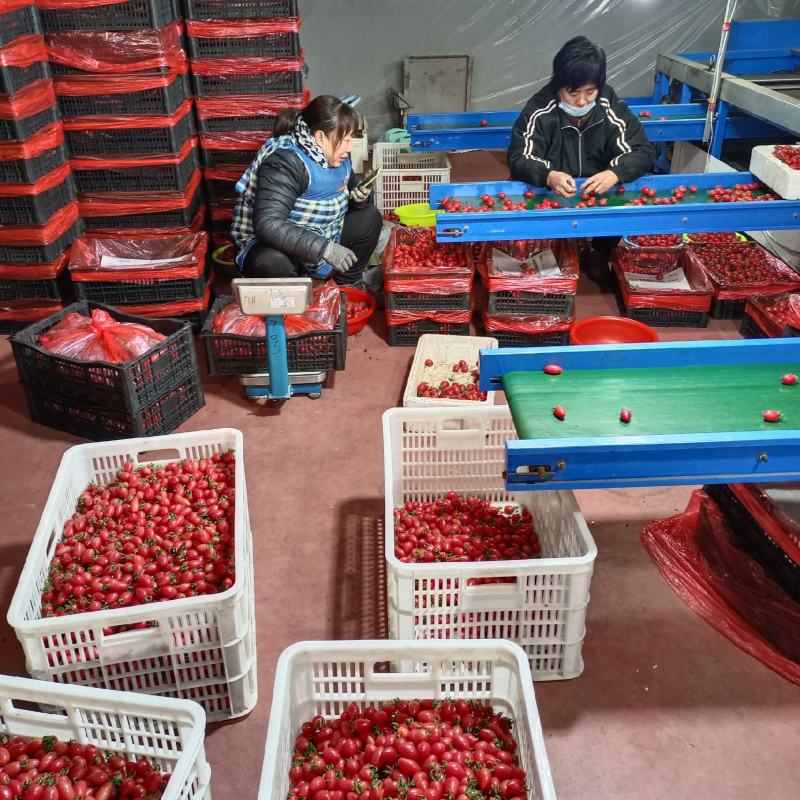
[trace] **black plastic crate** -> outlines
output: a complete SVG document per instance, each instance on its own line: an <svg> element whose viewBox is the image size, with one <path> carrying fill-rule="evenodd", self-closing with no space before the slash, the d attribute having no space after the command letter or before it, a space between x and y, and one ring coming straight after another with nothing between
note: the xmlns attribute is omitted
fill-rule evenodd
<svg viewBox="0 0 800 800"><path fill-rule="evenodd" d="M173 210L121 215L95 216L89 216L83 212L82 218L87 230L123 230L133 228L152 228L189 227L193 222L203 198L202 190L198 187L191 204L188 208L182 208Z"/></svg>
<svg viewBox="0 0 800 800"><path fill-rule="evenodd" d="M434 321L427 320L411 322L399 325L387 325L388 335L388 343L392 346L416 346L421 336L428 333L469 336L470 330L469 323L439 323Z"/></svg>
<svg viewBox="0 0 800 800"><path fill-rule="evenodd" d="M752 555L772 576L781 587L798 602L800 602L800 565L793 562L758 523L726 484L704 485L703 490L714 500L746 551Z"/></svg>
<svg viewBox="0 0 800 800"><path fill-rule="evenodd" d="M10 197L0 197L0 224L4 225L27 224L44 224L58 211L76 198L75 186L69 174L62 183L37 195Z"/></svg>
<svg viewBox="0 0 800 800"><path fill-rule="evenodd" d="M205 119L198 117L198 123L200 131L209 133L222 132L251 131L262 131L269 132L273 130L277 117L268 115L233 116L215 117Z"/></svg>
<svg viewBox="0 0 800 800"><path fill-rule="evenodd" d="M215 301L203 326L202 337L205 343L209 371L210 375L226 375L264 373L268 371L266 348L266 336L262 339L230 334L213 333L213 321L217 314L234 299L230 296L220 296ZM347 348L346 301L343 294L340 317L336 328L330 331L313 332L287 337L287 360L289 373L344 370Z"/></svg>
<svg viewBox="0 0 800 800"><path fill-rule="evenodd" d="M177 164L99 169L72 169L78 192L82 194L97 193L168 191L185 191L195 171L199 166L197 148L192 148L185 158Z"/></svg>
<svg viewBox="0 0 800 800"><path fill-rule="evenodd" d="M784 329L782 336L786 338L800 337L800 329L790 325L787 325Z"/></svg>
<svg viewBox="0 0 800 800"><path fill-rule="evenodd" d="M18 120L0 119L0 140L23 140L28 138L45 126L59 119L58 107L54 106Z"/></svg>
<svg viewBox="0 0 800 800"><path fill-rule="evenodd" d="M288 70L266 73L246 73L234 75L202 75L196 74L192 76L196 95L201 97L239 95L258 95L272 93L298 93L302 91L303 85L303 76L301 70Z"/></svg>
<svg viewBox="0 0 800 800"><path fill-rule="evenodd" d="M759 339L770 338L768 334L764 332L754 319L754 318L745 312L743 315L741 324L739 330L740 335L746 339Z"/></svg>
<svg viewBox="0 0 800 800"><path fill-rule="evenodd" d="M39 13L34 2L32 4L0 15L0 46L5 46L18 37L26 35L43 33Z"/></svg>
<svg viewBox="0 0 800 800"><path fill-rule="evenodd" d="M204 167L211 168L228 165L241 165L243 173L256 156L257 150L226 150L202 148L201 153L202 162Z"/></svg>
<svg viewBox="0 0 800 800"><path fill-rule="evenodd" d="M51 77L51 73L47 62L37 62L25 67L9 66L0 66L0 92L7 94L13 94L36 80L46 79Z"/></svg>
<svg viewBox="0 0 800 800"><path fill-rule="evenodd" d="M58 95L58 104L63 117L81 117L101 115L124 115L135 114L172 115L191 94L187 75L177 75L173 81L166 86L118 94L86 95L82 96Z"/></svg>
<svg viewBox="0 0 800 800"><path fill-rule="evenodd" d="M65 130L67 146L72 156L100 156L178 153L186 140L195 133L194 117L193 113L188 113L172 126L153 128L137 128L134 117L129 128L101 130Z"/></svg>
<svg viewBox="0 0 800 800"><path fill-rule="evenodd" d="M209 200L213 202L225 202L237 199L236 186L236 182L222 179L205 179L206 193ZM242 172L246 171L243 168Z"/></svg>
<svg viewBox="0 0 800 800"><path fill-rule="evenodd" d="M497 339L499 347L528 347L555 346L570 345L570 335L568 331L558 332L545 332L537 334L523 334L512 332L492 331L487 334Z"/></svg>
<svg viewBox="0 0 800 800"><path fill-rule="evenodd" d="M256 19L278 17L298 17L298 5L297 0L184 0L185 14L187 18L199 20L226 19Z"/></svg>
<svg viewBox="0 0 800 800"><path fill-rule="evenodd" d="M569 317L574 314L575 296L567 294L526 292L522 291L501 291L497 292L487 292L487 313L494 315L533 316L546 316Z"/></svg>
<svg viewBox="0 0 800 800"><path fill-rule="evenodd" d="M735 319L739 319L743 316L746 303L746 299L736 300L721 300L715 297L712 301L710 312L710 316L715 319L731 320Z"/></svg>
<svg viewBox="0 0 800 800"><path fill-rule="evenodd" d="M71 285L69 271L65 269L56 278L33 280L0 278L0 300L39 299L51 299L58 300L67 299L71 294Z"/></svg>
<svg viewBox="0 0 800 800"><path fill-rule="evenodd" d="M0 263L49 264L56 260L84 231L83 223L79 219L75 224L53 243L45 245L0 245Z"/></svg>
<svg viewBox="0 0 800 800"><path fill-rule="evenodd" d="M0 183L34 183L44 176L63 164L68 160L68 154L63 144L52 148L33 158L4 161L0 162Z"/></svg>
<svg viewBox="0 0 800 800"><path fill-rule="evenodd" d="M97 441L113 439L163 435L173 431L204 406L205 400L199 376L193 375L137 411L126 411L119 408L94 405L83 399L77 399L34 389L28 386L24 386L32 421L84 438Z"/></svg>
<svg viewBox="0 0 800 800"><path fill-rule="evenodd" d="M447 311L470 310L472 299L470 292L445 295L419 293L386 291L385 295L386 309L391 311L395 310L402 311Z"/></svg>
<svg viewBox="0 0 800 800"><path fill-rule="evenodd" d="M56 314L30 326L13 337L11 344L21 382L38 394L69 398L97 407L116 408L123 412L132 413L141 410L168 391L192 378L196 378L198 373L196 356L190 325L172 320L148 320L140 316L128 315L104 305L83 301L72 304ZM73 312L88 316L94 308L103 309L120 321L147 325L167 337L148 353L126 364L81 361L47 351L39 345L40 336L49 330L68 313Z"/></svg>
<svg viewBox="0 0 800 800"><path fill-rule="evenodd" d="M91 6L91 0L87 1L81 8L57 10L41 10L42 25L47 33L74 30L88 30L107 31L148 29L161 28L177 18L177 8L173 0L130 0L103 5Z"/></svg>
<svg viewBox="0 0 800 800"><path fill-rule="evenodd" d="M209 58L278 58L299 56L300 52L299 33L285 32L254 36L208 38L195 36L187 37L190 58L199 60Z"/></svg>
<svg viewBox="0 0 800 800"><path fill-rule="evenodd" d="M705 312L670 308L650 308L630 307L626 306L620 294L618 292L617 301L621 315L654 327L680 327L703 328L708 327L709 313Z"/></svg>
<svg viewBox="0 0 800 800"><path fill-rule="evenodd" d="M116 306L156 303L164 303L202 298L205 292L208 275L204 274L196 278L145 280L74 281L75 292L78 299Z"/></svg>
<svg viewBox="0 0 800 800"><path fill-rule="evenodd" d="M50 68L54 76L66 76L71 75L80 76L93 75L95 76L103 74L96 71L84 70L73 66L51 61ZM156 67L135 72L137 75L166 76L171 72L169 67L165 66L163 67Z"/></svg>

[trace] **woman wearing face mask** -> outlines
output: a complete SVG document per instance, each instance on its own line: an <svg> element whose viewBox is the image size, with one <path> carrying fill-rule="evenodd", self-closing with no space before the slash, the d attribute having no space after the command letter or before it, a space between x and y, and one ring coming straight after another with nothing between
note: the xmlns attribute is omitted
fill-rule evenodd
<svg viewBox="0 0 800 800"><path fill-rule="evenodd" d="M651 169L655 153L639 121L606 82L606 57L604 51L581 35L567 42L554 57L552 76L548 84L529 100L514 126L507 161L513 178L537 186L547 186L558 196L570 198L576 194L575 177L586 177L581 191L597 195L608 193L616 184L634 181ZM608 256L620 237L605 237L593 240L593 250L589 273L595 280L608 274Z"/></svg>
<svg viewBox="0 0 800 800"><path fill-rule="evenodd" d="M276 122L272 137L263 145L237 185L238 198L231 233L239 249L237 263L244 276L258 278L310 277L323 279L332 276L339 285L363 285L365 268L376 246L382 225L381 213L370 202L370 192L358 189L351 165L352 138L358 129L358 119L353 110L335 97L323 95L311 101L305 108L284 110Z"/></svg>

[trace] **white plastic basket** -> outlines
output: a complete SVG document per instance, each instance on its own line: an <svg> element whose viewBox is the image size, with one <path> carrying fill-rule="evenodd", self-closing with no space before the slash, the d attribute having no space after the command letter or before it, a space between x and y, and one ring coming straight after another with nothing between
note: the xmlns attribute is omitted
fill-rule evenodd
<svg viewBox="0 0 800 800"><path fill-rule="evenodd" d="M377 180L375 192L377 208L384 213L392 212L399 206L412 203L427 202L429 198L429 187L433 184L449 182L451 169L449 160L444 152L411 152L409 146L397 143L377 142L373 149L373 166L382 170Z"/></svg>
<svg viewBox="0 0 800 800"><path fill-rule="evenodd" d="M96 744L104 753L120 754L133 761L145 757L158 764L162 771L172 773L163 794L163 800L210 800L210 767L205 758L204 743L205 715L197 703L111 691L100 691L77 686L60 686L39 681L2 675L0 679L0 733L12 736L40 737L55 734L60 740ZM31 704L45 704L53 711L31 710Z"/></svg>
<svg viewBox="0 0 800 800"><path fill-rule="evenodd" d="M418 397L416 392L418 384L423 381L436 386L443 380L449 380L452 375L451 366L462 359L472 366L478 362L480 350L498 348L498 343L496 339L488 337L468 337L437 334L423 334L418 342L403 396L403 407L441 407L464 406L472 408L480 406L493 405L496 392L490 392L484 401L472 401L455 399ZM434 363L434 367L425 367L425 360L430 358Z"/></svg>
<svg viewBox="0 0 800 800"><path fill-rule="evenodd" d="M298 643L284 651L278 662L258 800L282 800L287 796L292 752L301 724L317 714L330 718L340 715L352 701L362 707L394 699L434 699L461 698L487 702L513 720L513 732L519 747L520 765L527 773L530 800L556 800L535 699L524 653L514 644L506 641L448 642L339 641Z"/></svg>
<svg viewBox="0 0 800 800"><path fill-rule="evenodd" d="M385 474L385 555L387 570L390 637L397 639L509 639L518 643L527 654L535 681L577 677L583 670L581 654L590 584L597 549L573 493L569 490L511 493L504 488L505 441L518 438L507 406L486 406L478 408L405 408L388 410L383 417ZM395 557L393 509L408 501L428 501L450 491L480 496L500 505L517 504L529 509L542 547L542 558L529 560L461 563L406 564ZM513 583L468 585L475 578L514 578Z"/></svg>
<svg viewBox="0 0 800 800"><path fill-rule="evenodd" d="M210 721L246 714L256 703L255 637L252 549L244 471L243 438L240 431L228 428L152 437L85 444L70 448L63 456L7 615L24 649L28 671L33 677L63 683L192 699L202 704ZM230 589L217 594L45 619L40 617L41 594L56 545L61 539L64 523L73 513L78 496L89 483L109 482L126 461L161 464L186 458L199 459L230 450L235 451L235 582ZM107 635L103 629L142 622L150 627Z"/></svg>
<svg viewBox="0 0 800 800"><path fill-rule="evenodd" d="M752 149L749 171L763 183L784 199L800 199L800 170L793 169L773 155L774 145L759 145Z"/></svg>

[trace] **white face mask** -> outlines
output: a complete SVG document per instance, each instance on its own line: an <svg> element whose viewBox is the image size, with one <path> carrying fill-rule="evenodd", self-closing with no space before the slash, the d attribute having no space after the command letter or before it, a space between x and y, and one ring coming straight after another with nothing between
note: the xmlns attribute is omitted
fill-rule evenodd
<svg viewBox="0 0 800 800"><path fill-rule="evenodd" d="M562 99L559 103L559 107L568 115L572 117L580 117L584 116L592 111L596 104L596 101L593 101L581 108L570 105Z"/></svg>

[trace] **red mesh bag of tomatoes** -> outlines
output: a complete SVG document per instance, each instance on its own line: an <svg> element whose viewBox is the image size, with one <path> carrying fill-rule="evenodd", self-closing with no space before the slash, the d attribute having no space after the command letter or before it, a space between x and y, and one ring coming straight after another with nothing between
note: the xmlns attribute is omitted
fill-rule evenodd
<svg viewBox="0 0 800 800"><path fill-rule="evenodd" d="M658 234L625 237L616 249L622 264L626 272L657 275L669 272L675 269L684 248L684 241L682 235L676 234Z"/></svg>
<svg viewBox="0 0 800 800"><path fill-rule="evenodd" d="M312 303L302 315L290 315L285 317L286 334L291 336L310 332L329 331L334 328L339 318L341 307L341 296L338 286L329 280L319 289L314 292ZM236 303L230 303L217 314L213 322L213 332L220 334L230 334L263 339L266 335L265 317L244 314Z"/></svg>
<svg viewBox="0 0 800 800"><path fill-rule="evenodd" d="M40 345L45 349L61 355L83 361L102 361L112 363L123 363L134 359L146 353L167 337L146 326L134 323L120 322L103 310L93 309L90 317L75 313L70 313L40 337Z"/></svg>
<svg viewBox="0 0 800 800"><path fill-rule="evenodd" d="M790 299L796 295L782 294L764 297L759 296L748 299L745 308L745 313L752 318L761 330L771 338L781 337L788 327L795 328L800 327L800 320L796 319L790 306Z"/></svg>
<svg viewBox="0 0 800 800"><path fill-rule="evenodd" d="M688 254L699 259L705 271L714 285L714 295L720 299L737 299L748 298L754 295L773 295L800 289L800 276L782 261L755 242L748 241L735 243L690 245L687 249Z"/></svg>
<svg viewBox="0 0 800 800"><path fill-rule="evenodd" d="M459 277L471 279L473 271L473 257L468 245L436 242L435 229L430 227L393 227L384 254L384 270L386 279L413 277L442 278L454 278Z"/></svg>
<svg viewBox="0 0 800 800"><path fill-rule="evenodd" d="M716 503L704 491L695 491L684 513L646 523L642 533L642 542L664 578L687 604L713 627L740 648L793 683L800 684L800 607L752 557L741 547L736 533L728 524Z"/></svg>
<svg viewBox="0 0 800 800"><path fill-rule="evenodd" d="M574 242L566 240L525 240L487 243L482 246L478 259L478 270L488 292L523 292L527 293L577 295L579 272L579 260ZM550 270L544 266L543 255L550 250L558 269Z"/></svg>

